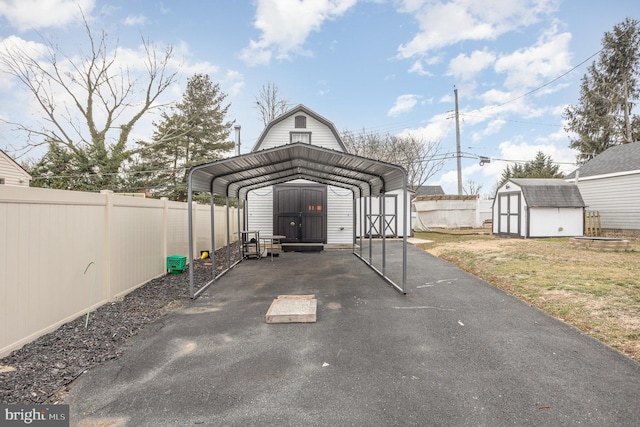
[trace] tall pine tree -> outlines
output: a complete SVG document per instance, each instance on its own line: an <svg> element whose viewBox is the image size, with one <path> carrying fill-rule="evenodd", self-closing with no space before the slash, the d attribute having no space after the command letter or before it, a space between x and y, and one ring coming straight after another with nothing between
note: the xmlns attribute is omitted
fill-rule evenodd
<svg viewBox="0 0 640 427"><path fill-rule="evenodd" d="M640 22L634 19L627 18L624 22L615 26L612 32L605 33L602 42L603 46L598 60L589 67L581 82L579 103L575 106L569 106L564 110L567 121L566 130L576 135L570 142L570 147L579 150L578 160L583 163L612 146L632 142L640 138L640 118L632 112L640 94L638 80L640 69Z"/></svg>
<svg viewBox="0 0 640 427"><path fill-rule="evenodd" d="M508 166L503 170L500 181L497 187L502 186L508 179L515 178L563 178L564 174L559 171L559 165L555 164L550 156L546 156L543 152L538 152L533 160L522 164L514 164L512 167Z"/></svg>
<svg viewBox="0 0 640 427"><path fill-rule="evenodd" d="M131 186L154 189L154 195L167 197L172 200L186 201L187 197L186 181L188 170L193 165L216 160L222 158L222 154L233 149L234 143L228 140L234 121L225 121L230 104L223 104L227 95L221 92L219 84L213 84L208 75L196 74L188 81L186 90L180 102L168 112L163 113L160 121L156 123L152 142L139 142L138 157L130 170Z"/></svg>

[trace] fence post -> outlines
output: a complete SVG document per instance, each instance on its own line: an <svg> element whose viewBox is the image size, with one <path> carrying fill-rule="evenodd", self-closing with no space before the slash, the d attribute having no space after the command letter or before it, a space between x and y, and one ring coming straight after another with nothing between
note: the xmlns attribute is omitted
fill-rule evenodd
<svg viewBox="0 0 640 427"><path fill-rule="evenodd" d="M193 235L191 236L193 245L193 253L197 255L198 229L197 219L198 213L198 206L197 202L192 202L192 231ZM193 260L189 260L190 263ZM195 259L196 255L194 255Z"/></svg>
<svg viewBox="0 0 640 427"><path fill-rule="evenodd" d="M111 257L113 218L113 191L109 190L101 190L100 193L104 195L105 211L104 217L103 242L104 255L103 262L103 285L107 300L112 302L114 299L111 283L111 270L112 266Z"/></svg>
<svg viewBox="0 0 640 427"><path fill-rule="evenodd" d="M168 240L169 236L168 225L168 197L160 197L163 203L162 228L162 241L163 249L162 251L163 255L162 264L166 272L166 262L168 255L169 257L168 250Z"/></svg>

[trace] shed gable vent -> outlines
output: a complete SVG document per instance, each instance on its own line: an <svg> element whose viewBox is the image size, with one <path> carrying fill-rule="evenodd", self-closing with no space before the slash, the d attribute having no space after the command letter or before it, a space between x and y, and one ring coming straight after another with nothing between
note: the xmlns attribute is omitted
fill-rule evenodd
<svg viewBox="0 0 640 427"><path fill-rule="evenodd" d="M306 116L300 115L295 117L295 128L306 128Z"/></svg>

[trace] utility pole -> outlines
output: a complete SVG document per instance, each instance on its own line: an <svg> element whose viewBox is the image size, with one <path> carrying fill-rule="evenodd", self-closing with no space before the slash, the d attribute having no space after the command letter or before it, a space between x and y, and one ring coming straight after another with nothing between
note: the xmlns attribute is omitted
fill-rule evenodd
<svg viewBox="0 0 640 427"><path fill-rule="evenodd" d="M460 136L459 120L458 97L458 93L457 88L454 88L455 102L455 110L456 132L456 142L457 164L457 169L458 191L458 195L462 195L463 192L462 187L461 162Z"/></svg>
<svg viewBox="0 0 640 427"><path fill-rule="evenodd" d="M240 155L240 145L241 147L240 134L241 126L239 125L235 125L234 128L236 132L236 153L239 157Z"/></svg>

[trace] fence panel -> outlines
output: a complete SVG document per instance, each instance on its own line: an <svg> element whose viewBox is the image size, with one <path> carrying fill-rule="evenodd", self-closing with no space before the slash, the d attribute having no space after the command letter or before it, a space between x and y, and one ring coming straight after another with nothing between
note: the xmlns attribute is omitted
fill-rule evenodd
<svg viewBox="0 0 640 427"><path fill-rule="evenodd" d="M25 187L0 186L0 357L92 309L127 293L150 280L165 273L167 255L188 255L188 212L186 203L149 199L124 197L107 192L100 194ZM209 206L199 205L197 209L200 223L208 224L193 230L201 250L209 249L210 235ZM223 231L226 239L226 209L218 207L215 214L216 230ZM236 209L230 209L232 232L237 232ZM221 247L226 242L216 239L216 246Z"/></svg>

